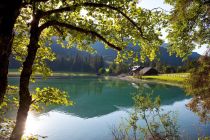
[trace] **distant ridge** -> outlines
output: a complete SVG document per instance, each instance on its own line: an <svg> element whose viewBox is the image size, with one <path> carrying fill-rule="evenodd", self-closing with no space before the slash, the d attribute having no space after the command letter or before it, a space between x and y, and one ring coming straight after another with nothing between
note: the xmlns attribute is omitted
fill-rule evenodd
<svg viewBox="0 0 210 140"><path fill-rule="evenodd" d="M170 56L168 52L167 53L167 48L168 44L167 43L163 43L163 44L160 48L160 55L159 57L161 62L168 65L173 66L180 66L184 64L184 63L181 58L178 57L174 54ZM103 56L104 60L107 61L112 61L116 58L117 54L117 52L115 50L111 49L106 49L102 43L98 42L97 42L92 45L92 47L97 50L97 55ZM75 48L67 49L62 48L56 44L53 44L52 46L52 50L56 53L59 58L59 56L68 55L73 56L77 54L78 53L82 53L83 57L84 56L88 55L88 53L83 51L79 51ZM197 53L195 52L191 52L193 53L189 56L189 60L194 60L199 58L201 56ZM136 48L135 47L131 49L138 49Z"/></svg>
<svg viewBox="0 0 210 140"><path fill-rule="evenodd" d="M160 48L160 56L159 54L160 61L161 63L172 66L180 66L184 64L184 63L181 58L177 57L175 56L177 55L171 55L171 57L167 51L167 47L168 45L167 43L163 43L163 44ZM84 57L88 56L90 54L87 52L78 50L74 47L70 48L71 49L62 48L61 45L59 45L54 42L51 46L53 52L55 52L57 57L60 58L68 56L75 56L78 54L82 55ZM105 62L111 62L116 58L117 54L117 53L115 50L111 49L106 49L102 43L98 42L95 43L91 46L97 51L97 55L101 56L103 57ZM195 52L191 52L193 53L188 57L190 61L191 60L195 60L199 58L201 56L197 53ZM15 60L11 58L10 64L10 68L16 68L19 66L20 66ZM134 50L140 50L138 49L140 48L136 47L131 48Z"/></svg>

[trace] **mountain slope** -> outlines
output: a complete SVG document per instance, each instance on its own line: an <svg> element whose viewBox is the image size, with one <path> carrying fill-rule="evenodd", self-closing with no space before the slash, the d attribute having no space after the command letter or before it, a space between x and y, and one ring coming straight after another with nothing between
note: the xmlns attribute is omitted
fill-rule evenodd
<svg viewBox="0 0 210 140"><path fill-rule="evenodd" d="M65 58L69 56L74 57L79 54L80 55L84 57L88 57L90 55L88 52L82 51L77 50L75 47L69 49L63 48L59 45L54 42L52 46L51 47L53 51L54 52L55 52L58 58ZM176 55L171 55L171 57L167 51L167 43L164 43L160 48L160 56L159 54L160 61L161 63L172 66L180 66L184 64L184 63L181 58L174 56ZM111 62L116 58L117 54L117 53L115 50L111 49L106 49L102 43L98 42L95 43L91 46L97 51L97 55L102 56L105 62ZM189 61L190 60L198 59L200 55L197 53L193 52L189 57ZM14 59L11 59L10 66L12 68L13 68L17 67L17 64ZM133 47L132 50L139 50L139 48L137 47Z"/></svg>
<svg viewBox="0 0 210 140"><path fill-rule="evenodd" d="M167 43L164 43L160 48L160 53L159 57L161 62L168 65L175 66L179 66L184 64L181 58L178 57L174 54L170 56L168 52L167 51ZM97 42L92 45L92 47L97 50L97 55L103 56L103 57L105 61L112 61L116 58L117 54L117 52L115 50L111 49L105 49L104 45L102 43L98 42ZM67 49L62 48L58 45L54 44L52 47L53 51L58 55L56 56L61 56L68 55L73 56L77 54L77 53L81 53L83 56L87 56L88 54L88 53L83 51L79 51L75 48ZM189 56L189 60L191 60L198 59L198 58L200 55L198 53L194 52ZM138 47L133 47L132 50L139 50Z"/></svg>

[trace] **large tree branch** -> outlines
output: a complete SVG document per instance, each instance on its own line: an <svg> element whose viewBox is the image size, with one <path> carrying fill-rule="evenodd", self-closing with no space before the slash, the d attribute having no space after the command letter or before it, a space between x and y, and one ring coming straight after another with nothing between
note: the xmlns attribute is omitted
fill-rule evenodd
<svg viewBox="0 0 210 140"><path fill-rule="evenodd" d="M141 28L142 27L139 27L135 21L134 21L122 11L118 8L110 5L105 4L91 3L84 3L84 6L95 7L103 8L103 7L114 10L115 11L116 11L126 18L131 24L132 22L132 25L136 27L140 33L142 38L143 36L143 32Z"/></svg>
<svg viewBox="0 0 210 140"><path fill-rule="evenodd" d="M87 7L105 8L107 8L118 12L119 13L129 21L133 26L137 28L137 29L140 33L142 38L144 38L142 29L140 29L142 28L138 26L136 22L132 20L129 16L122 11L121 12L120 8L112 6L112 5L105 4L101 3L97 3L85 2L86 3L75 4L71 6L66 7L52 10L47 11L42 13L42 16L48 16L54 13L59 13L69 11L73 11L78 7L82 6Z"/></svg>
<svg viewBox="0 0 210 140"><path fill-rule="evenodd" d="M54 21L49 21L45 23L39 27L39 32L41 33L44 29L49 27L52 26L56 26L63 27L68 29L77 31L81 33L93 35L91 36L96 37L103 41L105 43L112 48L117 50L119 51L123 49L115 45L110 42L104 37L100 34L95 31L90 30L79 27L73 26L73 25L61 22L60 22L53 20Z"/></svg>

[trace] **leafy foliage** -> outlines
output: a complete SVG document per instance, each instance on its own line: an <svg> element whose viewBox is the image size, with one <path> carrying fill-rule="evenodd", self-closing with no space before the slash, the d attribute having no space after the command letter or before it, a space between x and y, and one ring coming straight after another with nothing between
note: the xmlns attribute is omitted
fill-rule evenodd
<svg viewBox="0 0 210 140"><path fill-rule="evenodd" d="M164 24L163 19L163 12L159 11L151 11L137 7L137 0L132 1L128 0L118 0L113 2L107 1L88 1L84 0L76 1L67 1L63 2L58 0L55 1L49 0L44 3L42 2L36 2L36 4L32 6L30 2L23 7L20 15L15 26L16 33L14 41L13 53L18 61L23 61L27 54L27 47L29 40L30 33L29 28L34 16L33 14L40 14L41 18L39 25L40 25L40 29L43 29L39 42L40 47L33 68L33 72L43 73L45 75L50 75L50 71L46 66L45 60L55 60L55 55L51 52L50 48L46 48L46 42L49 46L52 43L51 36L57 36L57 43L68 48L75 46L80 50L86 50L84 51L94 52L94 49L90 45L97 41L102 41L107 47L110 46L119 50L124 49L118 55L117 61L119 62L123 59L127 59L128 57L138 59L134 56L132 51L126 50L126 48L130 43L141 46L141 52L142 62L147 57L153 60L162 42L160 38L159 40L161 26Z"/></svg>
<svg viewBox="0 0 210 140"><path fill-rule="evenodd" d="M9 109L10 111L13 107L17 107L17 104L15 96L16 96L18 91L18 87L14 86L8 85L7 92L7 96L6 96L4 101L0 106L0 115L1 113L0 118L0 122L1 122L3 118L4 120L4 115L6 114Z"/></svg>
<svg viewBox="0 0 210 140"><path fill-rule="evenodd" d="M72 103L74 102L70 101L69 96L67 92L61 91L59 89L51 87L46 87L42 89L38 88L36 88L35 93L36 94L32 94L33 101L31 102L33 102L32 107L32 109L38 111L42 109L43 105L49 106L50 105L63 105L70 106L74 104Z"/></svg>
<svg viewBox="0 0 210 140"><path fill-rule="evenodd" d="M13 86L9 85L7 89L7 93L3 103L0 106L0 139L9 138L10 133L11 133L13 128L15 124L15 123L12 119L7 117L7 113L15 108L17 108L17 103L18 103L15 97L17 95L18 89L16 86Z"/></svg>
<svg viewBox="0 0 210 140"><path fill-rule="evenodd" d="M163 112L165 111L160 108L160 99L161 98L157 97L153 100L150 94L144 94L146 95L140 94L138 94L133 97L134 103L134 110L133 114L132 112L128 121L128 125L121 125L121 127L113 130L113 135L116 140L136 139L140 139L144 137L144 139L177 139L179 138L177 125L176 124L176 116L174 112ZM144 121L144 123L139 123L140 119ZM133 132L133 135L131 135L131 132Z"/></svg>
<svg viewBox="0 0 210 140"><path fill-rule="evenodd" d="M198 63L199 63L198 67L194 68L191 72L190 75L187 80L186 89L187 93L193 97L191 102L188 105L188 106L191 110L195 112L200 116L202 121L209 121L210 119L210 70L210 59L209 55L210 49L205 56L203 56L200 58Z"/></svg>
<svg viewBox="0 0 210 140"><path fill-rule="evenodd" d="M170 44L170 48L169 49L171 53L175 53L179 56L181 57L185 57L189 55L195 48L197 46L207 45L208 48L210 44L210 27L209 29L210 23L210 14L209 9L210 11L209 1L205 2L204 0L165 0L165 2L173 6L174 7L171 13L171 14L168 18L169 22L168 33L167 39L168 38Z"/></svg>
<svg viewBox="0 0 210 140"><path fill-rule="evenodd" d="M171 112L162 113L161 114L162 110L160 107L160 99L161 98L157 97L154 99L151 98L151 95L147 95L149 94L145 95L136 95L134 98L135 109L137 113L140 117L142 119L146 122L146 127L141 127L140 125L140 130L143 132L145 137L151 137L154 139L167 139L178 138L178 129L176 123L175 115Z"/></svg>

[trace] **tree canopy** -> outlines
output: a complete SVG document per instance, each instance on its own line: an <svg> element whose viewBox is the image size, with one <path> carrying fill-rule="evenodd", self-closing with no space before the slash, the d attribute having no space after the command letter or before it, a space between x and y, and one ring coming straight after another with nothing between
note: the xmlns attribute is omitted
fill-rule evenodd
<svg viewBox="0 0 210 140"><path fill-rule="evenodd" d="M169 51L172 53L176 53L177 55L181 57L185 57L189 55L196 47L200 47L203 45L207 45L205 46L210 47L210 2L207 0L165 0L165 2L173 6L173 8L168 18L169 23L168 30L168 35L167 37L169 41L170 45Z"/></svg>
<svg viewBox="0 0 210 140"><path fill-rule="evenodd" d="M45 67L47 65L40 59L44 59L54 60L54 56L49 48L45 47L47 42L50 44L52 36L57 36L57 42L65 47L71 47L76 46L78 49L93 52L95 51L90 45L97 41L101 41L108 47L118 50L122 50L118 58L122 58L133 57L134 52L132 51L127 52L125 48L130 44L133 44L141 46L141 56L143 61L147 56L153 60L157 52L159 47L162 43L162 39L159 39L161 24L161 11L151 11L137 7L137 0L133 1L108 1L87 1L83 0L77 1L50 1L42 2L24 3L24 6L18 19L15 27L16 33L14 44L13 52L18 60L23 61L27 53L27 47L30 37L30 33L29 29L31 22L35 15L40 19L39 24L39 30L41 33L39 44L40 48L37 55L34 67L37 71L42 72L47 69L37 68L41 66ZM44 51L45 56L41 57ZM121 59L117 60L121 62Z"/></svg>

